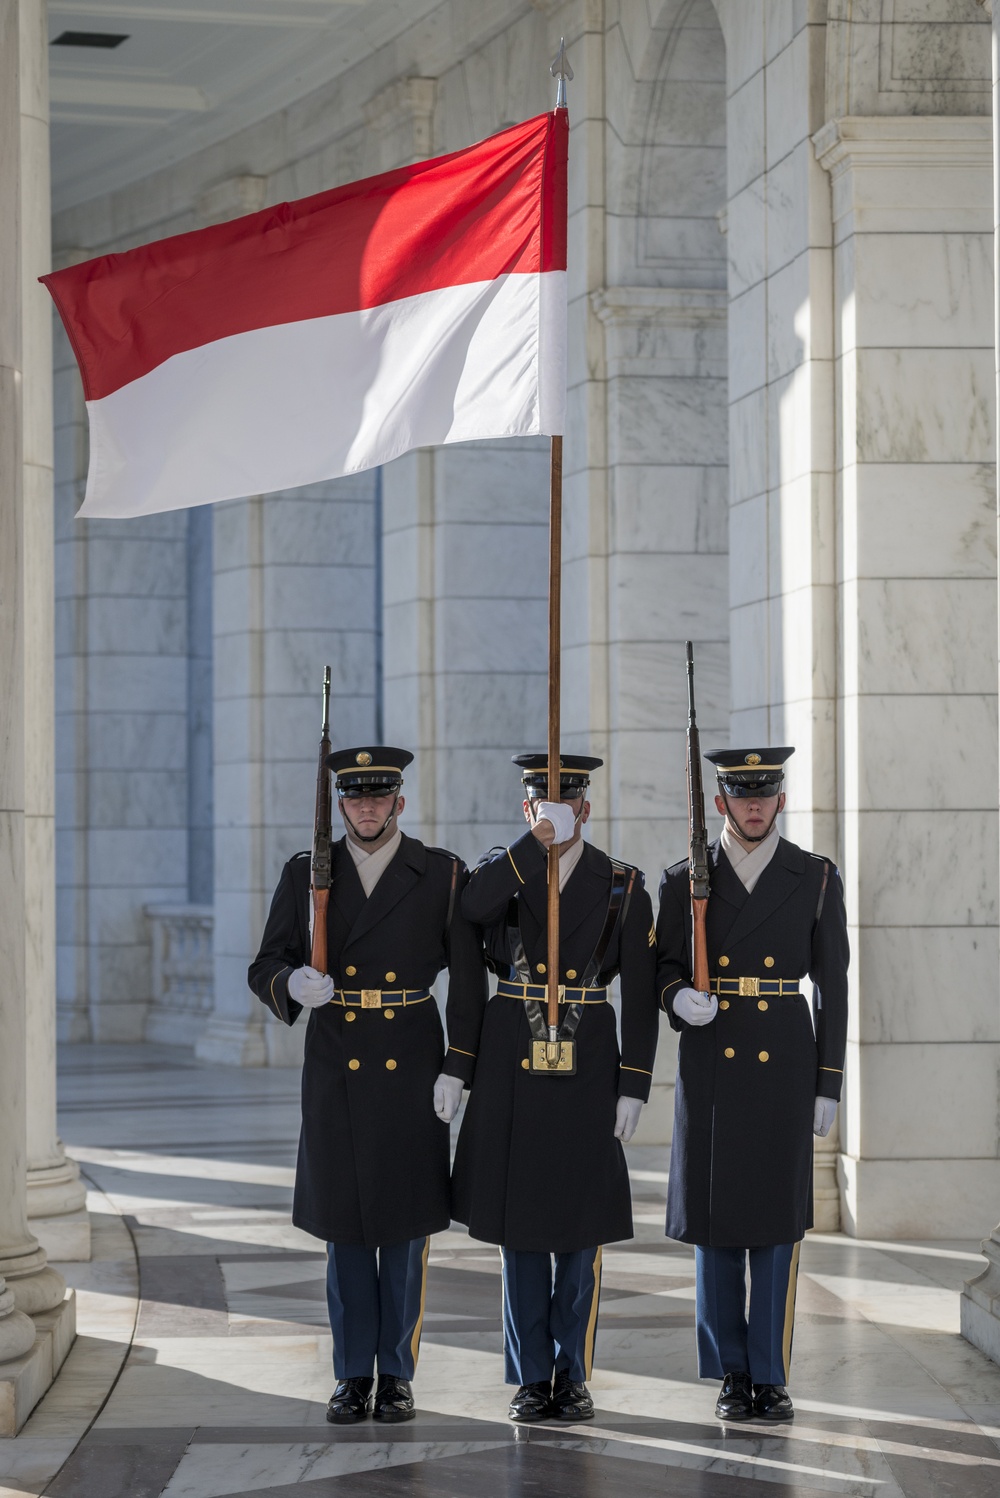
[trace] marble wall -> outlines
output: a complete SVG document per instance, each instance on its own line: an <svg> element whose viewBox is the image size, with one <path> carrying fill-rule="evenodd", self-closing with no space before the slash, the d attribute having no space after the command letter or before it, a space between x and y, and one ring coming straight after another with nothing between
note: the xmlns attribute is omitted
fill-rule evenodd
<svg viewBox="0 0 1000 1498"><path fill-rule="evenodd" d="M998 953L995 446L991 120L985 118L841 118L816 136L817 154L833 176L838 413L841 825L855 976L843 1158L845 1206L853 1227L864 1236L986 1231L1000 1193L997 1110L1000 1027L997 1000ZM907 1120L908 1100L920 1099L920 1130Z"/></svg>

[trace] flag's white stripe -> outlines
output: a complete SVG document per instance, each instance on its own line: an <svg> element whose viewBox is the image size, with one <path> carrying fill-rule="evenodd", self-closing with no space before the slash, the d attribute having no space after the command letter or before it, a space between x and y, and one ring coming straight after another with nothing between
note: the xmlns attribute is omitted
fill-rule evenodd
<svg viewBox="0 0 1000 1498"><path fill-rule="evenodd" d="M387 462L412 448L474 439L562 432L565 397L566 273L549 271L442 289L368 310L254 330L186 351L102 400L89 402L91 458L83 516L120 518L311 484Z"/></svg>

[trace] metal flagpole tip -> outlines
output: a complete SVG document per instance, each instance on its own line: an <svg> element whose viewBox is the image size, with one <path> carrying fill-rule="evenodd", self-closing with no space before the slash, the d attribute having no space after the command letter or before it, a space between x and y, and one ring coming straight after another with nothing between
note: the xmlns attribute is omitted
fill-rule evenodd
<svg viewBox="0 0 1000 1498"><path fill-rule="evenodd" d="M574 76L573 70L566 57L565 39L561 37L558 51L550 66L550 73L557 81L557 89L556 108L567 108L567 99L566 82L572 80Z"/></svg>

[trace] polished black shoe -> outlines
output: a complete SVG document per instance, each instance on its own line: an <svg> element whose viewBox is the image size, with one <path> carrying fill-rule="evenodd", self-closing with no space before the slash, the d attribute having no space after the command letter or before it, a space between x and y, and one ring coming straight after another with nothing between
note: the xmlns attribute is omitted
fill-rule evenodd
<svg viewBox="0 0 1000 1498"><path fill-rule="evenodd" d="M792 1402L784 1386L767 1384L754 1386L754 1412L759 1419L774 1422L791 1421L794 1417L794 1410Z"/></svg>
<svg viewBox="0 0 1000 1498"><path fill-rule="evenodd" d="M399 1423L413 1419L416 1413L410 1384L407 1380L393 1376L379 1374L374 1400L373 1418L390 1423Z"/></svg>
<svg viewBox="0 0 1000 1498"><path fill-rule="evenodd" d="M594 1418L594 1404L585 1383L572 1381L567 1371L556 1371L551 1402L553 1415L560 1420L569 1421L583 1421Z"/></svg>
<svg viewBox="0 0 1000 1498"><path fill-rule="evenodd" d="M536 1382L520 1387L511 1402L508 1413L511 1420L520 1423L531 1423L549 1418L552 1413L551 1385L547 1382Z"/></svg>
<svg viewBox="0 0 1000 1498"><path fill-rule="evenodd" d="M725 1375L716 1406L715 1413L717 1418L728 1421L747 1421L754 1415L754 1400L753 1387L749 1372L733 1372Z"/></svg>
<svg viewBox="0 0 1000 1498"><path fill-rule="evenodd" d="M338 1381L335 1390L328 1403L326 1414L327 1421L331 1423L346 1424L358 1422L366 1418L371 1408L370 1398L374 1380L370 1377L353 1377Z"/></svg>

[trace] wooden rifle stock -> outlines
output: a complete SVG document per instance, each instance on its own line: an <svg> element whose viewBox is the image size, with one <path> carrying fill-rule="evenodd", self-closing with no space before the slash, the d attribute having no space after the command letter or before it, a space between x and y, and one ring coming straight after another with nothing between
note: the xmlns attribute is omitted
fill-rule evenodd
<svg viewBox="0 0 1000 1498"><path fill-rule="evenodd" d="M325 974L328 968L327 939L327 914L331 876L332 840L332 774L325 761L331 752L329 721L329 706L331 679L331 668L327 666L324 673L323 696L323 716L317 775L315 820L312 856L312 900L313 916L310 966Z"/></svg>
<svg viewBox="0 0 1000 1498"><path fill-rule="evenodd" d="M688 700L687 751L687 786L689 821L689 874L692 914L692 979L694 988L700 992L708 992L710 983L707 948L706 921L709 887L707 840L699 730L697 726L694 699L694 666L692 641L686 643Z"/></svg>

